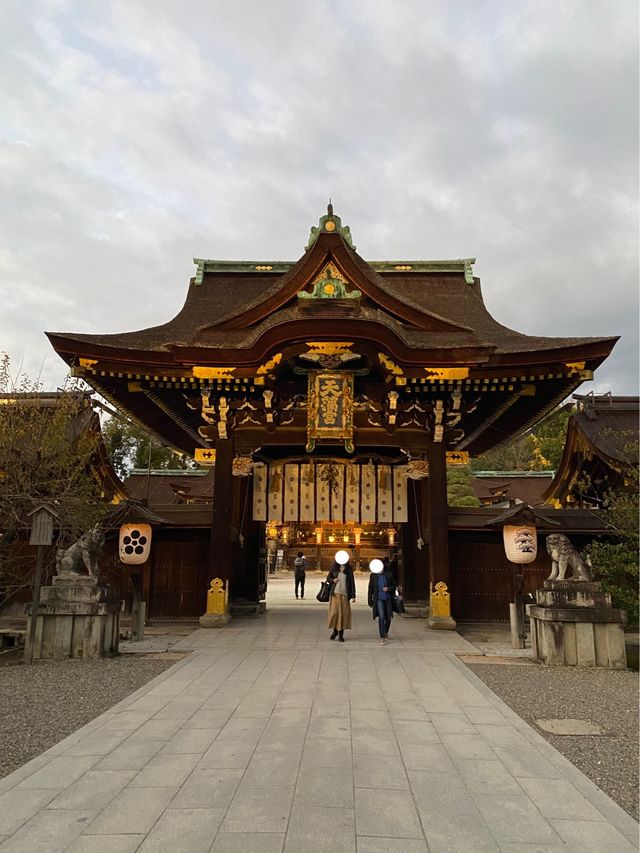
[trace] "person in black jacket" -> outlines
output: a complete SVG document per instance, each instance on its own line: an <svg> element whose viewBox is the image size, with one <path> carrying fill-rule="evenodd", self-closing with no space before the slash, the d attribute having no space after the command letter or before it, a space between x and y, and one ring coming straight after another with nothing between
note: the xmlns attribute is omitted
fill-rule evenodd
<svg viewBox="0 0 640 853"><path fill-rule="evenodd" d="M368 589L368 603L372 610L373 619L378 618L378 624L381 646L386 644L393 614L393 598L396 592L396 583L395 578L389 566L389 562L384 563L379 560L372 560L370 564L371 571Z"/></svg>
<svg viewBox="0 0 640 853"><path fill-rule="evenodd" d="M331 595L329 600L328 627L332 629L331 641L338 637L339 642L344 642L344 630L351 629L351 610L350 603L356 601L356 590L353 570L348 561L348 555L344 552L340 552L335 556L340 560L340 554L344 553L346 562L342 564L336 561L327 576L326 580L331 586Z"/></svg>
<svg viewBox="0 0 640 853"><path fill-rule="evenodd" d="M300 598L304 600L304 590L306 577L307 561L302 551L298 551L297 556L294 561L295 598L298 599L300 591Z"/></svg>

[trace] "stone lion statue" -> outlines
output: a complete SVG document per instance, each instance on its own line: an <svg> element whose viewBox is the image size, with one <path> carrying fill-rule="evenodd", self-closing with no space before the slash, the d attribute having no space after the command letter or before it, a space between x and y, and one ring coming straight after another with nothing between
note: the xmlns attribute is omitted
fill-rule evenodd
<svg viewBox="0 0 640 853"><path fill-rule="evenodd" d="M548 580L565 580L588 581L592 580L590 570L567 536L563 534L552 534L546 537L546 548L552 560L552 570ZM565 577L569 568L571 574L570 578Z"/></svg>
<svg viewBox="0 0 640 853"><path fill-rule="evenodd" d="M104 544L104 533L97 524L84 534L66 550L58 549L56 556L56 571L59 576L84 575L83 566L89 576L97 577L99 572L98 559L101 550Z"/></svg>

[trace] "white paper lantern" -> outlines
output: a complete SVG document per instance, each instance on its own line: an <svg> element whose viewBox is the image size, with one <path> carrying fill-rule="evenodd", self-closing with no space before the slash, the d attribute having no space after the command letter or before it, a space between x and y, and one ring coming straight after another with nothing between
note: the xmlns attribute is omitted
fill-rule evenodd
<svg viewBox="0 0 640 853"><path fill-rule="evenodd" d="M505 525L503 529L503 534L504 546L507 558L510 562L518 564L527 564L532 562L536 559L537 553L537 537L535 525L521 524L519 525Z"/></svg>
<svg viewBox="0 0 640 853"><path fill-rule="evenodd" d="M119 544L119 555L121 562L130 565L138 565L146 562L149 557L152 534L152 527L148 524L129 524L124 524L120 527Z"/></svg>
<svg viewBox="0 0 640 853"><path fill-rule="evenodd" d="M383 563L380 559L374 558L369 562L369 568L372 573L379 574L383 571L384 567Z"/></svg>
<svg viewBox="0 0 640 853"><path fill-rule="evenodd" d="M349 554L343 550L339 550L335 555L335 561L340 565L345 565L349 560Z"/></svg>

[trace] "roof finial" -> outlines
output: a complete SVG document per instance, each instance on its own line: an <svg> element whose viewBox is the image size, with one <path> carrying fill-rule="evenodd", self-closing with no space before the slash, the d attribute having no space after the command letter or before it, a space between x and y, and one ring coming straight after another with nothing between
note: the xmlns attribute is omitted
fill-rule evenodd
<svg viewBox="0 0 640 853"><path fill-rule="evenodd" d="M318 227L312 227L309 240L304 250L308 250L316 241L320 233L326 232L339 234L350 247L355 250L348 226L343 226L340 217L334 214L332 200L330 197L327 209L327 214L321 217L319 223Z"/></svg>

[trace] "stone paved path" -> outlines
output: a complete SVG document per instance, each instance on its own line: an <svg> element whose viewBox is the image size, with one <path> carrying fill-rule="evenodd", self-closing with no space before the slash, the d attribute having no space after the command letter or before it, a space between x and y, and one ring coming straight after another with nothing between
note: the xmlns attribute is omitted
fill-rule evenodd
<svg viewBox="0 0 640 853"><path fill-rule="evenodd" d="M264 619L235 621L222 631L200 629L173 647L194 652L95 721L0 782L0 853L68 850L74 853L182 853L453 853L560 853L632 853L638 849L636 823L509 709L454 656L474 649L454 632L427 632L421 619L394 619L391 642L381 649L368 608L354 607L354 627L345 643L329 642L323 606L310 599L277 603Z"/></svg>

